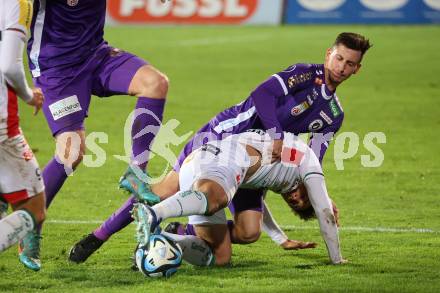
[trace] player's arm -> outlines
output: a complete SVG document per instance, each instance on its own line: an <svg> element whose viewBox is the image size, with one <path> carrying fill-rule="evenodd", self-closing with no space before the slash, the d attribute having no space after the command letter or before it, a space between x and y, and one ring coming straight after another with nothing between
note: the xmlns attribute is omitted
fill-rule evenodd
<svg viewBox="0 0 440 293"><path fill-rule="evenodd" d="M262 230L267 233L272 240L279 245L281 245L288 240L287 236L279 226L273 217L264 199L263 202L263 217Z"/></svg>
<svg viewBox="0 0 440 293"><path fill-rule="evenodd" d="M30 102L33 96L32 91L27 82L25 76L23 64L23 52L25 44L26 36L23 31L16 29L8 29L3 31L2 32L2 51L0 63L0 70L4 75L7 82L25 102Z"/></svg>
<svg viewBox="0 0 440 293"><path fill-rule="evenodd" d="M30 105L35 106L37 112L41 107L44 99L40 89L36 89L32 90L28 84L25 75L23 63L23 53L26 39L26 35L23 31L16 29L8 29L2 32L2 52L0 62L0 71L3 73L8 85L12 87L21 99Z"/></svg>
<svg viewBox="0 0 440 293"><path fill-rule="evenodd" d="M347 262L342 257L340 249L337 222L333 210L332 202L328 195L323 174L311 173L305 175L303 181L307 190L309 199L313 207L320 226L321 234L325 241L330 258L333 264L339 264Z"/></svg>
<svg viewBox="0 0 440 293"><path fill-rule="evenodd" d="M290 240L284 232L279 226L274 218L271 213L265 201L263 201L263 217L262 230L267 233L272 240L286 250L294 250L301 249L312 248L316 247L316 243L312 242L305 242L294 240Z"/></svg>

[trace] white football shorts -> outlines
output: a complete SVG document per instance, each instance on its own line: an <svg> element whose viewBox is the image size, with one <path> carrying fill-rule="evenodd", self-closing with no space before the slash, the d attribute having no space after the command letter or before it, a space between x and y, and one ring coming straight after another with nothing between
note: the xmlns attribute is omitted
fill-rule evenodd
<svg viewBox="0 0 440 293"><path fill-rule="evenodd" d="M30 147L22 134L12 137L0 143L0 197L11 204L14 204L34 196L43 191L44 191L44 185L38 163Z"/></svg>
<svg viewBox="0 0 440 293"><path fill-rule="evenodd" d="M202 179L206 179L214 181L220 185L224 190L228 198L228 203L231 201L238 188L243 181L250 164L250 160L245 147L240 143L236 141L214 141L207 144L196 150L187 157L182 166L179 173L179 183L181 191L192 189L195 182ZM198 215L189 217L189 223L194 224L226 224L226 216L224 210L220 210L212 216L202 216Z"/></svg>

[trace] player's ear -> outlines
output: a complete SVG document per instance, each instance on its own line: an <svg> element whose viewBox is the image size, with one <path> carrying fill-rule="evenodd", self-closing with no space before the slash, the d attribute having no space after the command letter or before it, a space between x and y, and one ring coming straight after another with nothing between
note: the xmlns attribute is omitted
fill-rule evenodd
<svg viewBox="0 0 440 293"><path fill-rule="evenodd" d="M353 74L357 74L361 68L362 66L362 64L360 63L358 64L357 64L356 68L353 73Z"/></svg>
<svg viewBox="0 0 440 293"><path fill-rule="evenodd" d="M326 52L325 56L325 60L328 61L329 58L331 53L332 53L333 49L333 47L331 47L327 49Z"/></svg>

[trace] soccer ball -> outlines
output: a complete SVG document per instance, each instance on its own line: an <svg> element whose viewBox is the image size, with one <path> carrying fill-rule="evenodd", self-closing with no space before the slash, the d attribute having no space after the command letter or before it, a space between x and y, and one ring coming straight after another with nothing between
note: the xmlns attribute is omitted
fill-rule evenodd
<svg viewBox="0 0 440 293"><path fill-rule="evenodd" d="M176 272L182 261L182 251L179 245L162 235L152 235L150 238L148 247L140 247L136 250L135 257L137 266L143 274L149 277L169 277Z"/></svg>

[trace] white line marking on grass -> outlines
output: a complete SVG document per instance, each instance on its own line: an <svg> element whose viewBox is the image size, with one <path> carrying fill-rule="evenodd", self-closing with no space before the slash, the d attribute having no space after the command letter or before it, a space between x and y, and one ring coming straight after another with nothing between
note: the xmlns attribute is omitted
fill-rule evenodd
<svg viewBox="0 0 440 293"><path fill-rule="evenodd" d="M340 227L339 229L343 231L366 232L394 233L440 233L440 231L424 228L398 228L376 227L363 227L355 226L349 227ZM104 222L103 220L59 220L53 219L55 220L48 220L44 223L56 224L75 225L96 224L100 224ZM314 230L319 229L319 227L305 226L282 225L281 228L284 230Z"/></svg>
<svg viewBox="0 0 440 293"><path fill-rule="evenodd" d="M393 233L440 233L440 231L432 230L434 229L418 228L398 228L376 227L362 227L354 226L352 227L341 227L338 229L343 231L366 232L370 232ZM318 227L302 226L304 227L298 226L281 226L282 229L287 230L304 230L319 229Z"/></svg>
<svg viewBox="0 0 440 293"><path fill-rule="evenodd" d="M90 221L82 220L48 220L44 222L46 223L57 224L67 224L72 225L91 224L100 224L104 222L105 221L99 220L88 220Z"/></svg>

